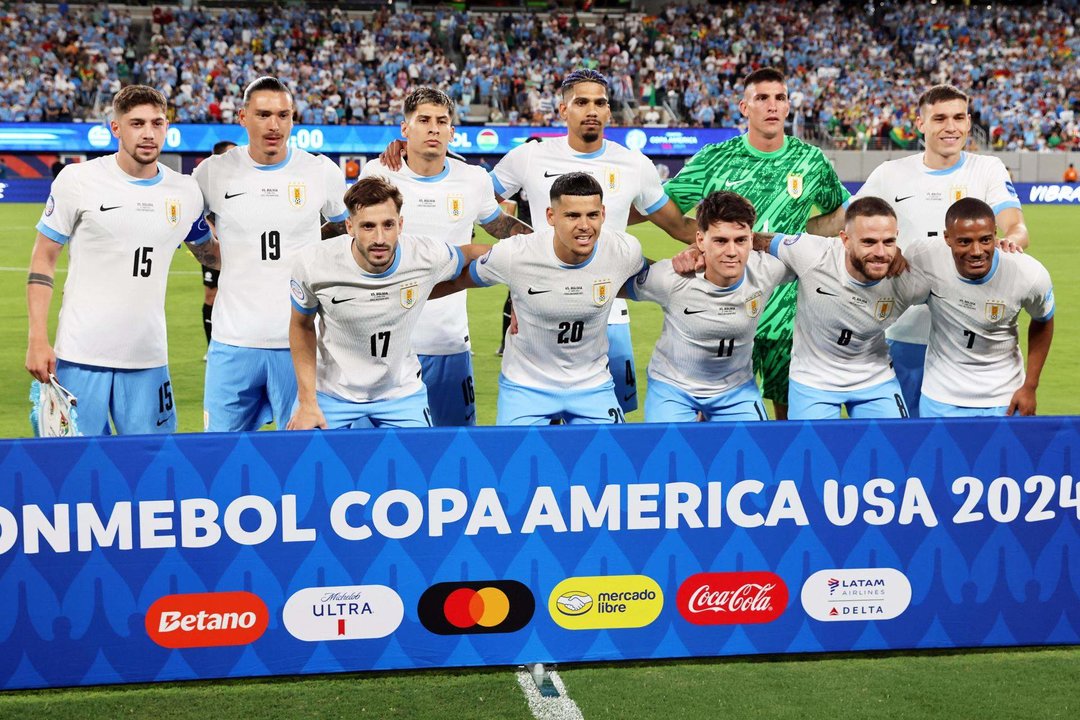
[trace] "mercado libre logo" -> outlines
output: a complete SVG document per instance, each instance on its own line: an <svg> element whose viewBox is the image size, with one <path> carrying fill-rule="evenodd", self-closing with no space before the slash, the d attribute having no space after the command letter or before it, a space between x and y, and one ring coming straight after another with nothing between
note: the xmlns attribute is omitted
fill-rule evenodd
<svg viewBox="0 0 1080 720"><path fill-rule="evenodd" d="M692 576L682 583L677 594L677 606L684 619L698 625L741 624L769 623L778 618L786 609L789 597L788 588L782 579L774 573L765 571L748 572L700 573Z"/></svg>
<svg viewBox="0 0 1080 720"><path fill-rule="evenodd" d="M417 609L418 616L424 627L435 634L444 635L507 633L518 631L530 622L535 611L535 599L531 591L521 582L510 580L492 580L473 582L451 582L439 583L430 587L421 595Z"/></svg>
<svg viewBox="0 0 1080 720"><path fill-rule="evenodd" d="M651 624L660 615L664 600L662 590L653 579L640 575L624 575L620 576L586 576L569 578L559 583L551 592L548 603L549 613L556 624L566 629L577 630L636 628Z"/></svg>
<svg viewBox="0 0 1080 720"><path fill-rule="evenodd" d="M254 642L265 632L269 621L269 612L261 598L249 592L234 591L167 595L158 599L149 608L145 617L145 626L149 637L158 645L169 649L245 645Z"/></svg>

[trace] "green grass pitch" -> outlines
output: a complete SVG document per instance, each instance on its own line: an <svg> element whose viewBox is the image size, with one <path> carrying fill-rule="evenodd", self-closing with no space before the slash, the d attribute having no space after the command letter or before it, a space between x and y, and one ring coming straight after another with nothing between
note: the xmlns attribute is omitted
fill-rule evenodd
<svg viewBox="0 0 1080 720"><path fill-rule="evenodd" d="M695 718L709 716L799 718L870 716L877 718L1072 718L1080 714L1080 648L824 656L812 662L800 657L700 660L563 667L561 676L586 718ZM217 717L530 718L514 676L504 668L185 683L9 693L0 693L0 718L38 716L57 718L114 717L206 718ZM1030 206L1024 210L1032 237L1031 252L1051 270L1057 299L1055 340L1039 391L1039 414L1077 414L1079 323L1073 309L1080 306L1080 256L1072 246L1080 219L1080 209L1060 206ZM0 437L28 437L29 376L23 368L26 344L25 275L41 206L0 204L0 366L6 379L0 387ZM200 431L205 342L201 325L202 286L196 262L182 250L173 261L167 303L171 369L182 432ZM494 423L501 309L505 289L470 290L469 299L479 423ZM657 305L631 303L632 328L640 383L643 392L648 358L660 330L662 315ZM666 258L681 247L648 224L635 228L649 257ZM56 292L52 315L54 324L61 296ZM629 421L641 421L641 410L629 415Z"/></svg>

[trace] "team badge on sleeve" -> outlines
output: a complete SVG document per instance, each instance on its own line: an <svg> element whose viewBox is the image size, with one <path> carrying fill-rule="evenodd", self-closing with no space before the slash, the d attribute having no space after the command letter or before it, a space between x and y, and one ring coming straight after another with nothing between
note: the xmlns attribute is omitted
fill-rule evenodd
<svg viewBox="0 0 1080 720"><path fill-rule="evenodd" d="M792 173L787 176L786 188L789 195L792 199L797 199L801 197L804 187L803 174Z"/></svg>
<svg viewBox="0 0 1080 720"><path fill-rule="evenodd" d="M415 305L418 298L418 282L412 282L401 287L400 292L400 303L403 308L410 309Z"/></svg>
<svg viewBox="0 0 1080 720"><path fill-rule="evenodd" d="M460 195L449 195L447 198L447 204L448 216L453 220L461 219L464 215L464 206L463 197Z"/></svg>
<svg viewBox="0 0 1080 720"><path fill-rule="evenodd" d="M879 322L885 320L891 316L895 305L894 299L890 298L884 298L886 299L881 299L876 302L874 315Z"/></svg>
<svg viewBox="0 0 1080 720"><path fill-rule="evenodd" d="M987 321L996 323L1002 320L1005 315L1005 303L1001 302L987 301L985 305L985 316Z"/></svg>
<svg viewBox="0 0 1080 720"><path fill-rule="evenodd" d="M760 313L762 308L761 296L762 294L759 290L745 302L744 305L748 317L753 318L757 317Z"/></svg>
<svg viewBox="0 0 1080 720"><path fill-rule="evenodd" d="M175 227L179 222L181 213L181 208L179 200L175 199L167 199L165 202L166 219L170 225Z"/></svg>
<svg viewBox="0 0 1080 720"><path fill-rule="evenodd" d="M596 305L600 306L605 304L610 297L610 290L611 280L600 280L593 283L593 300Z"/></svg>
<svg viewBox="0 0 1080 720"><path fill-rule="evenodd" d="M306 201L306 184L299 182L293 182L288 185L288 194L290 205L295 208L302 208Z"/></svg>

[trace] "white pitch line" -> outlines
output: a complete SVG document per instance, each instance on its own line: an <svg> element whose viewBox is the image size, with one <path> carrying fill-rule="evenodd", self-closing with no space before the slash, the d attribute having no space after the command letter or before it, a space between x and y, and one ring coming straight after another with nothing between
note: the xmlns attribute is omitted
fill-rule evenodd
<svg viewBox="0 0 1080 720"><path fill-rule="evenodd" d="M530 711L537 720L585 720L578 706L567 694L561 679L555 671L549 671L548 675L559 693L559 697L542 697L531 672L526 669L517 672L517 680L527 699Z"/></svg>

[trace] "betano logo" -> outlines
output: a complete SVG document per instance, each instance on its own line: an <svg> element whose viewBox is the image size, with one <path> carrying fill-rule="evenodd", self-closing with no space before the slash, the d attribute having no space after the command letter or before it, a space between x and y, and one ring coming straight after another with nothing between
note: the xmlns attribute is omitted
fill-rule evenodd
<svg viewBox="0 0 1080 720"><path fill-rule="evenodd" d="M439 583L428 588L420 598L417 610L420 621L431 632L442 635L499 633L514 632L524 627L531 619L535 611L535 599L531 591L522 583L510 580L492 580L476 582Z"/></svg>
<svg viewBox="0 0 1080 720"><path fill-rule="evenodd" d="M158 645L169 649L245 645L254 642L265 632L269 621L269 612L264 602L257 595L242 591L183 594L170 595L157 599L146 612L145 625L149 637Z"/></svg>
<svg viewBox="0 0 1080 720"><path fill-rule="evenodd" d="M550 615L559 626L572 630L635 628L647 626L658 617L663 607L663 593L658 584L651 578L640 575L624 575L620 576L590 576L570 578L559 583L550 594L548 605Z"/></svg>

